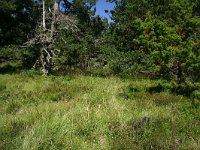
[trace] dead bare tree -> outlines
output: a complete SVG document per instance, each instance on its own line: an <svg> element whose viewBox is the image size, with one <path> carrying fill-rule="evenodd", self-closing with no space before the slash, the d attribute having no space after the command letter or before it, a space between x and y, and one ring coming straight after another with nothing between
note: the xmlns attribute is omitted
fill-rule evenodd
<svg viewBox="0 0 200 150"><path fill-rule="evenodd" d="M56 37L61 28L69 29L69 28L73 30L74 31L78 31L78 28L76 24L76 19L71 16L69 16L65 14L60 13L59 8L59 0L53 0L53 7L51 8L46 8L46 1L42 0L42 4L41 17L43 19L39 19L37 24L33 38L29 39L23 46L24 47L33 47L33 46L38 49L39 55L33 67L34 68L38 67L40 68L43 75L47 75L49 72L49 70L53 69L54 64L54 60L58 55L60 51L61 50L56 49L55 47Z"/></svg>

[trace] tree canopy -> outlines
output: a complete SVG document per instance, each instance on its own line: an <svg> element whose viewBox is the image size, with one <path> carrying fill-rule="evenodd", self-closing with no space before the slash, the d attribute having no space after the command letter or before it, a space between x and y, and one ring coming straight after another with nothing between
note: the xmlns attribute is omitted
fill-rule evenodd
<svg viewBox="0 0 200 150"><path fill-rule="evenodd" d="M58 0L60 17L56 16L55 28L60 31L55 33L54 48L60 50L58 57L55 58L53 67L62 72L68 71L72 69L79 69L83 71L95 72L99 71L104 74L116 74L124 76L131 76L137 74L144 74L150 76L176 80L178 82L184 82L187 80L199 80L200 71L200 10L200 2L197 0L151 0L107 0L111 3L115 3L115 8L111 12L112 21L109 25L107 20L95 15L97 0ZM5 49L6 46L13 45L18 47L30 39L33 35L37 35L38 24L41 20L42 15L42 0L0 0L0 17L2 21L0 27L1 47ZM34 64L41 52L39 52L37 46L23 50L24 56L21 60L31 62L30 68ZM45 13L47 17L46 22L49 29L52 19L53 1L46 1ZM62 22L62 18L68 18L68 21Z"/></svg>

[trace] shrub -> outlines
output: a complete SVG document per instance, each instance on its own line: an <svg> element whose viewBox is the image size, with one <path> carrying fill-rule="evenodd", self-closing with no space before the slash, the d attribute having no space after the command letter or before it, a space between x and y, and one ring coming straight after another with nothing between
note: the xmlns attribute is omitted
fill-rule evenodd
<svg viewBox="0 0 200 150"><path fill-rule="evenodd" d="M0 54L0 72L2 73L9 72L13 72L21 68L22 67L22 63L21 59L22 55L22 51L21 51L14 46L9 46L7 47L1 48L0 51L1 51Z"/></svg>
<svg viewBox="0 0 200 150"><path fill-rule="evenodd" d="M184 82L186 83L176 84L171 88L171 92L179 95L183 95L186 96L191 97L193 92L199 89L199 88L198 84L188 83L190 82Z"/></svg>

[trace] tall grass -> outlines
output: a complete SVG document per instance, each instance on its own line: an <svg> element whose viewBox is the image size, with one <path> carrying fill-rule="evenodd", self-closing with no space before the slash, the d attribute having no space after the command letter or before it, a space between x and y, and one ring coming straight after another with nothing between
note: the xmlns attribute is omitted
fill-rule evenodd
<svg viewBox="0 0 200 150"><path fill-rule="evenodd" d="M192 100L183 96L174 95L167 91L160 91L156 93L147 91L149 88L156 85L161 81L142 79L138 80L122 79L114 77L104 78L85 76L78 76L54 77L56 76L43 77L35 75L19 74L17 75L0 75L0 149L32 150L39 149L87 149L132 149L136 150L147 149L172 149L195 150L200 149L200 110L198 106L199 100L197 99Z"/></svg>

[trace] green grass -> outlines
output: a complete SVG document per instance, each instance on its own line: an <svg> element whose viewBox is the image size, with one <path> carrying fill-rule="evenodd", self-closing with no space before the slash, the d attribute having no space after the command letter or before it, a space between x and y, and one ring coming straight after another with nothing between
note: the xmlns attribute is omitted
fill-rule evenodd
<svg viewBox="0 0 200 150"><path fill-rule="evenodd" d="M75 150L104 149L115 149L154 150L168 149L175 150L196 150L200 149L200 115L199 100L171 94L170 91L148 92L149 89L164 81L141 79L121 79L116 77L104 78L77 75L77 76L58 77L54 76L45 77L34 75L28 75L24 73L16 75L0 75L0 149L30 150L43 149L71 149ZM141 122L144 116L150 116L150 121Z"/></svg>

